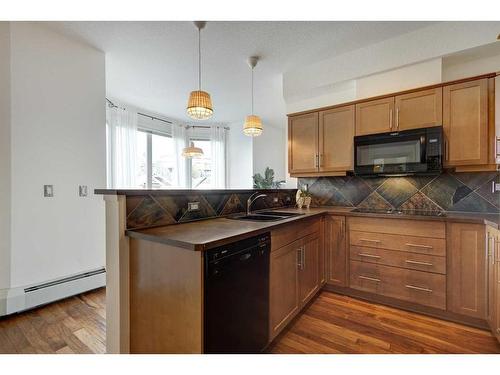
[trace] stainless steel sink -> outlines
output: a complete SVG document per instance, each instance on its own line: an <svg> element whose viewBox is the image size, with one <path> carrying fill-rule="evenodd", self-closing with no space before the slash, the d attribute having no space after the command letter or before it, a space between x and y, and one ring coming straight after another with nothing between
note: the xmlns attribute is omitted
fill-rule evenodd
<svg viewBox="0 0 500 375"><path fill-rule="evenodd" d="M296 216L304 215L301 213L284 212L272 211L266 211L248 215L243 215L239 216L227 217L230 219L236 220L259 221L277 221Z"/></svg>

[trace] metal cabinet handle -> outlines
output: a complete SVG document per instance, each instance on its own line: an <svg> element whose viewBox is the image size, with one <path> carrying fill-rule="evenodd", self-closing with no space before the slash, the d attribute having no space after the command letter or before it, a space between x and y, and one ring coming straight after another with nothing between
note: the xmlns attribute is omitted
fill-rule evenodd
<svg viewBox="0 0 500 375"><path fill-rule="evenodd" d="M315 167L318 168L319 166L319 156L317 153L314 158L315 158Z"/></svg>
<svg viewBox="0 0 500 375"><path fill-rule="evenodd" d="M297 249L297 267L300 269L302 269L302 247L301 247Z"/></svg>
<svg viewBox="0 0 500 375"><path fill-rule="evenodd" d="M410 243L406 243L405 245L411 247L423 248L427 249L431 249L434 247L427 245L423 245Z"/></svg>
<svg viewBox="0 0 500 375"><path fill-rule="evenodd" d="M302 267L303 270L305 267L305 247L304 245L301 249L302 259L301 261Z"/></svg>
<svg viewBox="0 0 500 375"><path fill-rule="evenodd" d="M390 109L390 130L392 130L393 126L393 111L394 110Z"/></svg>
<svg viewBox="0 0 500 375"><path fill-rule="evenodd" d="M406 260L406 263L419 265L432 266L434 265L432 263L417 261L410 260Z"/></svg>
<svg viewBox="0 0 500 375"><path fill-rule="evenodd" d="M366 242L379 243L382 241L378 240L366 239L360 238L359 241Z"/></svg>
<svg viewBox="0 0 500 375"><path fill-rule="evenodd" d="M491 192L491 193L495 194L496 190L495 192L496 182L494 181L492 181Z"/></svg>
<svg viewBox="0 0 500 375"><path fill-rule="evenodd" d="M382 258L380 256L364 253L358 253L357 255L362 257L366 257L371 258L378 259Z"/></svg>
<svg viewBox="0 0 500 375"><path fill-rule="evenodd" d="M362 279L376 282L380 282L382 280L375 278L363 276L358 276L358 278Z"/></svg>
<svg viewBox="0 0 500 375"><path fill-rule="evenodd" d="M399 130L399 125L400 127L399 120L399 113L400 111L399 106L396 110L396 129Z"/></svg>
<svg viewBox="0 0 500 375"><path fill-rule="evenodd" d="M434 292L433 291L432 289L424 288L412 285L405 285L406 288L415 290L422 291L430 293Z"/></svg>
<svg viewBox="0 0 500 375"><path fill-rule="evenodd" d="M498 149L498 142L500 142L500 137L496 137L495 140L495 156L497 160L500 156L500 153Z"/></svg>

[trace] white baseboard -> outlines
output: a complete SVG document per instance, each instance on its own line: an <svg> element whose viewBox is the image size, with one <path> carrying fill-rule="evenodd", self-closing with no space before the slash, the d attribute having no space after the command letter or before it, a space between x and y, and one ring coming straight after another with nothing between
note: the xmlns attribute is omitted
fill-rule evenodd
<svg viewBox="0 0 500 375"><path fill-rule="evenodd" d="M104 268L93 270L59 279L49 281L35 285L0 290L0 316L12 314L26 310L75 295L91 290L102 287L106 285L106 274Z"/></svg>

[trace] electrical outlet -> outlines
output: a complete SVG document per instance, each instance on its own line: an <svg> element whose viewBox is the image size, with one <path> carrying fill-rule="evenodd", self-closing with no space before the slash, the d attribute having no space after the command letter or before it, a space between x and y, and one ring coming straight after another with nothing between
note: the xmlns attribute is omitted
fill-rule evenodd
<svg viewBox="0 0 500 375"><path fill-rule="evenodd" d="M53 185L44 185L44 197L53 197L54 195Z"/></svg>
<svg viewBox="0 0 500 375"><path fill-rule="evenodd" d="M79 196L82 197L87 197L88 195L88 189L87 185L79 185Z"/></svg>
<svg viewBox="0 0 500 375"><path fill-rule="evenodd" d="M500 183L497 183L493 181L492 184L492 193L499 192L500 190Z"/></svg>
<svg viewBox="0 0 500 375"><path fill-rule="evenodd" d="M201 203L197 202L188 202L188 212L194 211L198 211L199 209L199 204Z"/></svg>
<svg viewBox="0 0 500 375"><path fill-rule="evenodd" d="M273 197L273 203L278 203L279 200L278 197Z"/></svg>
<svg viewBox="0 0 500 375"><path fill-rule="evenodd" d="M291 197L289 196L286 197L286 201L287 203L291 202Z"/></svg>

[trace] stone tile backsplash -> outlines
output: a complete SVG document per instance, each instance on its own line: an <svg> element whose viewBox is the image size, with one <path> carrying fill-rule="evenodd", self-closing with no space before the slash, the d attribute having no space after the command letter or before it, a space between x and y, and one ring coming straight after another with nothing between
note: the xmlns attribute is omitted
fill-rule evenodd
<svg viewBox="0 0 500 375"><path fill-rule="evenodd" d="M298 188L304 188L306 184L312 196L312 204L316 206L330 206L335 205L366 208L419 210L440 211L454 211L492 213L500 213L500 192L492 192L492 182L500 183L500 174L495 172L459 173L447 172L437 176L380 177L370 178L363 178L355 176L336 177L298 178Z"/></svg>
<svg viewBox="0 0 500 375"><path fill-rule="evenodd" d="M186 195L164 193L151 195L131 196L126 196L127 222L127 229L134 229L144 228L181 223L245 212L247 199L256 191L249 190L245 192L237 191L237 193L212 191L204 192L189 191ZM252 204L252 210L257 210L290 206L295 204L296 189L285 189L278 192L265 192L267 197L259 199ZM195 211L187 211L188 202L199 202L199 209Z"/></svg>

